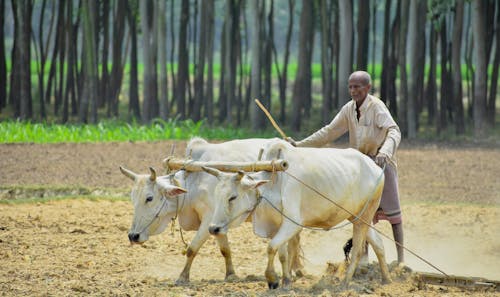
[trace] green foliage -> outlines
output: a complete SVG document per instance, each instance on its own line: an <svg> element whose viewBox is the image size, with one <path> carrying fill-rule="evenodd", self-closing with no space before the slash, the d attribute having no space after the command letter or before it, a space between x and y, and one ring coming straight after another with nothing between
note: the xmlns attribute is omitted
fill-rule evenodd
<svg viewBox="0 0 500 297"><path fill-rule="evenodd" d="M37 123L17 121L8 121L0 122L0 143L47 143L70 142L104 142L137 141L150 141L174 139L179 140L185 140L194 136L198 136L210 139L228 139L258 137L269 137L274 136L269 132L254 133L246 129L240 128L211 127L203 121L195 122L191 120L180 121L173 119L167 121L159 119L155 119L150 125L142 125L136 122L129 123L115 120L109 120L103 121L95 125L87 125L69 124L65 125L50 123Z"/></svg>

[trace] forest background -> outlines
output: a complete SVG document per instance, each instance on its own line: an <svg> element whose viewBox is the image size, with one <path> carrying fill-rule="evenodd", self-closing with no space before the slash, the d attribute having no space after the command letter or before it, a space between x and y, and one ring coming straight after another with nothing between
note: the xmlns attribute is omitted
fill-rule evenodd
<svg viewBox="0 0 500 297"><path fill-rule="evenodd" d="M255 132L262 131L268 124L264 114L252 101L259 98L281 124L296 134L307 134L329 122L342 105L349 100L347 78L353 70L366 70L372 74L373 92L385 102L407 138L471 135L474 139L499 138L497 97L500 56L500 0L330 0L217 0L68 0L0 0L0 125L7 125L10 121L73 124L97 124L105 120L146 124L187 120L192 126L247 128Z"/></svg>

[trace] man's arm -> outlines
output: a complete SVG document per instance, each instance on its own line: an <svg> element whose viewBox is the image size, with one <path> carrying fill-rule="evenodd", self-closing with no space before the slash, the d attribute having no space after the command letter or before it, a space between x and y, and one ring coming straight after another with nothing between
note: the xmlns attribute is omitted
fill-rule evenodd
<svg viewBox="0 0 500 297"><path fill-rule="evenodd" d="M330 123L308 137L300 141L296 142L296 147L320 147L336 139L348 131L347 108L343 107L340 111L334 118Z"/></svg>

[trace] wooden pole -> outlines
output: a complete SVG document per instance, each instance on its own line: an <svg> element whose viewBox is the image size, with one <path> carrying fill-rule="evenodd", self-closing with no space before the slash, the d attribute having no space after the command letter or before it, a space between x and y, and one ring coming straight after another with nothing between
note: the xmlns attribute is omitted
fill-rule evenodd
<svg viewBox="0 0 500 297"><path fill-rule="evenodd" d="M202 171L202 166L215 168L216 169L227 172L237 172L241 170L246 172L267 171L273 172L276 171L285 171L288 167L287 161L281 159L266 161L246 162L224 161L196 161L189 159L180 159L173 157L168 157L162 161L164 167L170 170L184 170L192 172L197 172Z"/></svg>
<svg viewBox="0 0 500 297"><path fill-rule="evenodd" d="M286 139L287 137L286 135L278 125L273 118L269 112L262 104L258 99L255 99L256 104L257 104L266 115L275 129L279 132L283 139Z"/></svg>

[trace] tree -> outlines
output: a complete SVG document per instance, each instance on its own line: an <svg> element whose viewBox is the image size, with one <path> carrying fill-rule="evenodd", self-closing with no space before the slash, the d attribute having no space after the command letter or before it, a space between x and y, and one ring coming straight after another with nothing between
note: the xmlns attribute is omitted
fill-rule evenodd
<svg viewBox="0 0 500 297"><path fill-rule="evenodd" d="M351 0L339 0L339 14L340 20L339 27L340 37L339 35L340 43L339 54L338 85L339 107L342 106L349 100L349 95L347 86L348 84L348 78L352 71L353 34L353 12Z"/></svg>
<svg viewBox="0 0 500 297"><path fill-rule="evenodd" d="M165 120L169 117L168 84L168 79L166 65L167 67L167 51L166 34L167 36L166 27L166 0L156 0L156 4L158 8L158 31L157 29L158 37L158 43L159 65L160 72L159 79L160 94L159 95L159 117Z"/></svg>
<svg viewBox="0 0 500 297"><path fill-rule="evenodd" d="M27 0L17 1L16 5L13 3L15 18L18 24L15 31L15 37L18 43L17 46L18 53L15 65L19 70L15 73L18 75L19 91L19 106L18 115L20 119L30 119L32 115L31 77L30 66L31 57L30 56L31 14L32 10L31 1Z"/></svg>
<svg viewBox="0 0 500 297"><path fill-rule="evenodd" d="M320 5L321 34L321 45L322 77L322 95L323 99L322 106L322 121L327 122L331 117L331 112L333 108L332 104L333 102L332 96L333 90L333 85L332 70L333 64L332 57L333 59L332 50L332 32L331 24L332 6L329 7L326 0L321 0Z"/></svg>
<svg viewBox="0 0 500 297"><path fill-rule="evenodd" d="M279 67L278 57L275 45L273 43L273 50L275 58L275 63L278 76L279 89L280 107L280 119L281 123L286 123L286 94L288 78L288 67L290 52L290 46L291 42L292 32L294 21L294 15L295 0L288 0L288 11L289 15L286 35L284 52L283 57L283 70L281 74Z"/></svg>
<svg viewBox="0 0 500 297"><path fill-rule="evenodd" d="M143 57L144 71L143 75L144 79L143 94L143 102L142 119L144 123L147 123L153 119L158 114L157 85L156 79L157 75L155 59L156 49L155 45L156 43L156 37L154 33L156 22L154 18L154 2L150 0L146 0L142 1L139 1L139 8L141 19L141 25L143 41Z"/></svg>
<svg viewBox="0 0 500 297"><path fill-rule="evenodd" d="M456 134L463 134L465 131L464 115L462 86L461 63L461 50L463 25L464 5L464 0L456 0L454 12L455 14L453 25L451 56L452 64L451 62L451 67L453 90L453 102L455 118L454 120L455 124L455 130Z"/></svg>
<svg viewBox="0 0 500 297"><path fill-rule="evenodd" d="M357 31L357 52L356 56L357 70L363 70L367 71L368 61L369 30L370 18L370 1L364 0L358 0L358 8Z"/></svg>
<svg viewBox="0 0 500 297"><path fill-rule="evenodd" d="M400 28L398 38L399 47L398 48L398 65L400 82L399 95L400 109L398 113L399 125L402 133L408 135L409 138L414 138L416 133L416 123L411 121L410 113L415 111L414 102L408 102L408 88L406 64L407 57L406 52L406 48L408 28L408 23L409 5L408 1L402 1L400 8L401 9Z"/></svg>
<svg viewBox="0 0 500 297"><path fill-rule="evenodd" d="M132 1L126 6L128 23L130 28L129 35L130 33L131 43L130 66L131 68L130 73L129 106L129 112L131 112L134 118L139 119L141 118L141 114L139 101L138 88L138 66L137 33L137 5L138 5L137 1Z"/></svg>
<svg viewBox="0 0 500 297"><path fill-rule="evenodd" d="M313 39L313 16L314 2L310 1L304 1L300 18L299 46L297 75L294 84L292 99L292 106L291 127L293 131L300 131L302 110L306 108L306 102L311 101L311 66Z"/></svg>
<svg viewBox="0 0 500 297"><path fill-rule="evenodd" d="M6 62L5 43L4 30L2 29L0 32L0 111L7 106L7 73ZM4 28L5 8L5 0L0 0L0 28Z"/></svg>
<svg viewBox="0 0 500 297"><path fill-rule="evenodd" d="M495 43L496 41L495 53L493 56L493 60L491 65L492 69L492 74L491 76L489 93L487 105L487 117L489 126L495 126L496 103L498 82L500 63L500 5L499 1L495 1L497 9L495 24Z"/></svg>
<svg viewBox="0 0 500 297"><path fill-rule="evenodd" d="M474 136L477 138L481 138L485 136L486 130L486 109L487 87L487 67L486 44L486 26L485 21L486 17L485 2L481 1L473 1L473 12L472 16L473 20L474 41L475 45L474 50L474 55L476 68L474 72L474 93L473 110Z"/></svg>
<svg viewBox="0 0 500 297"><path fill-rule="evenodd" d="M261 9L262 4L261 0L254 0L250 2L250 8L252 19L254 24L252 32L251 51L251 88L250 93L252 99L257 99L261 97L261 66L260 59L262 46L261 45L260 33L262 20ZM251 105L250 109L251 125L254 131L261 130L264 126L264 119L262 114L257 105Z"/></svg>
<svg viewBox="0 0 500 297"><path fill-rule="evenodd" d="M178 57L178 62L177 85L175 91L175 97L177 101L177 115L181 118L179 119L184 119L186 115L186 88L188 83L189 67L187 40L187 30L189 19L189 0L181 0L181 13L179 29Z"/></svg>
<svg viewBox="0 0 500 297"><path fill-rule="evenodd" d="M108 116L114 115L116 118L118 115L119 95L123 78L123 72L124 64L123 60L124 52L123 48L124 46L123 42L124 38L125 28L127 13L127 0L116 0L115 7L113 32L112 43L112 64L109 89L108 110Z"/></svg>
<svg viewBox="0 0 500 297"><path fill-rule="evenodd" d="M92 12L95 11L95 2L92 0L85 0L82 4L83 37L84 50L83 53L83 94L80 103L79 116L80 122L87 124L88 120L89 104L90 106L90 123L97 124L97 88L98 84L97 63L97 50L95 42L95 21Z"/></svg>
<svg viewBox="0 0 500 297"><path fill-rule="evenodd" d="M207 55L208 63L207 74L206 91L204 104L205 106L205 116L208 120L209 125L213 123L213 118L214 114L213 109L213 85L214 80L213 75L213 70L214 40L214 5L213 1L203 1L203 3L208 2L208 3L205 7L207 15L207 29L206 27L207 35L206 37L207 41Z"/></svg>
<svg viewBox="0 0 500 297"><path fill-rule="evenodd" d="M410 15L408 29L408 41L410 69L408 84L409 89L408 98L408 133L411 138L415 138L419 124L418 117L421 109L421 105L423 94L423 84L425 63L421 63L425 60L425 46L426 42L425 37L425 1L412 0L410 3Z"/></svg>

